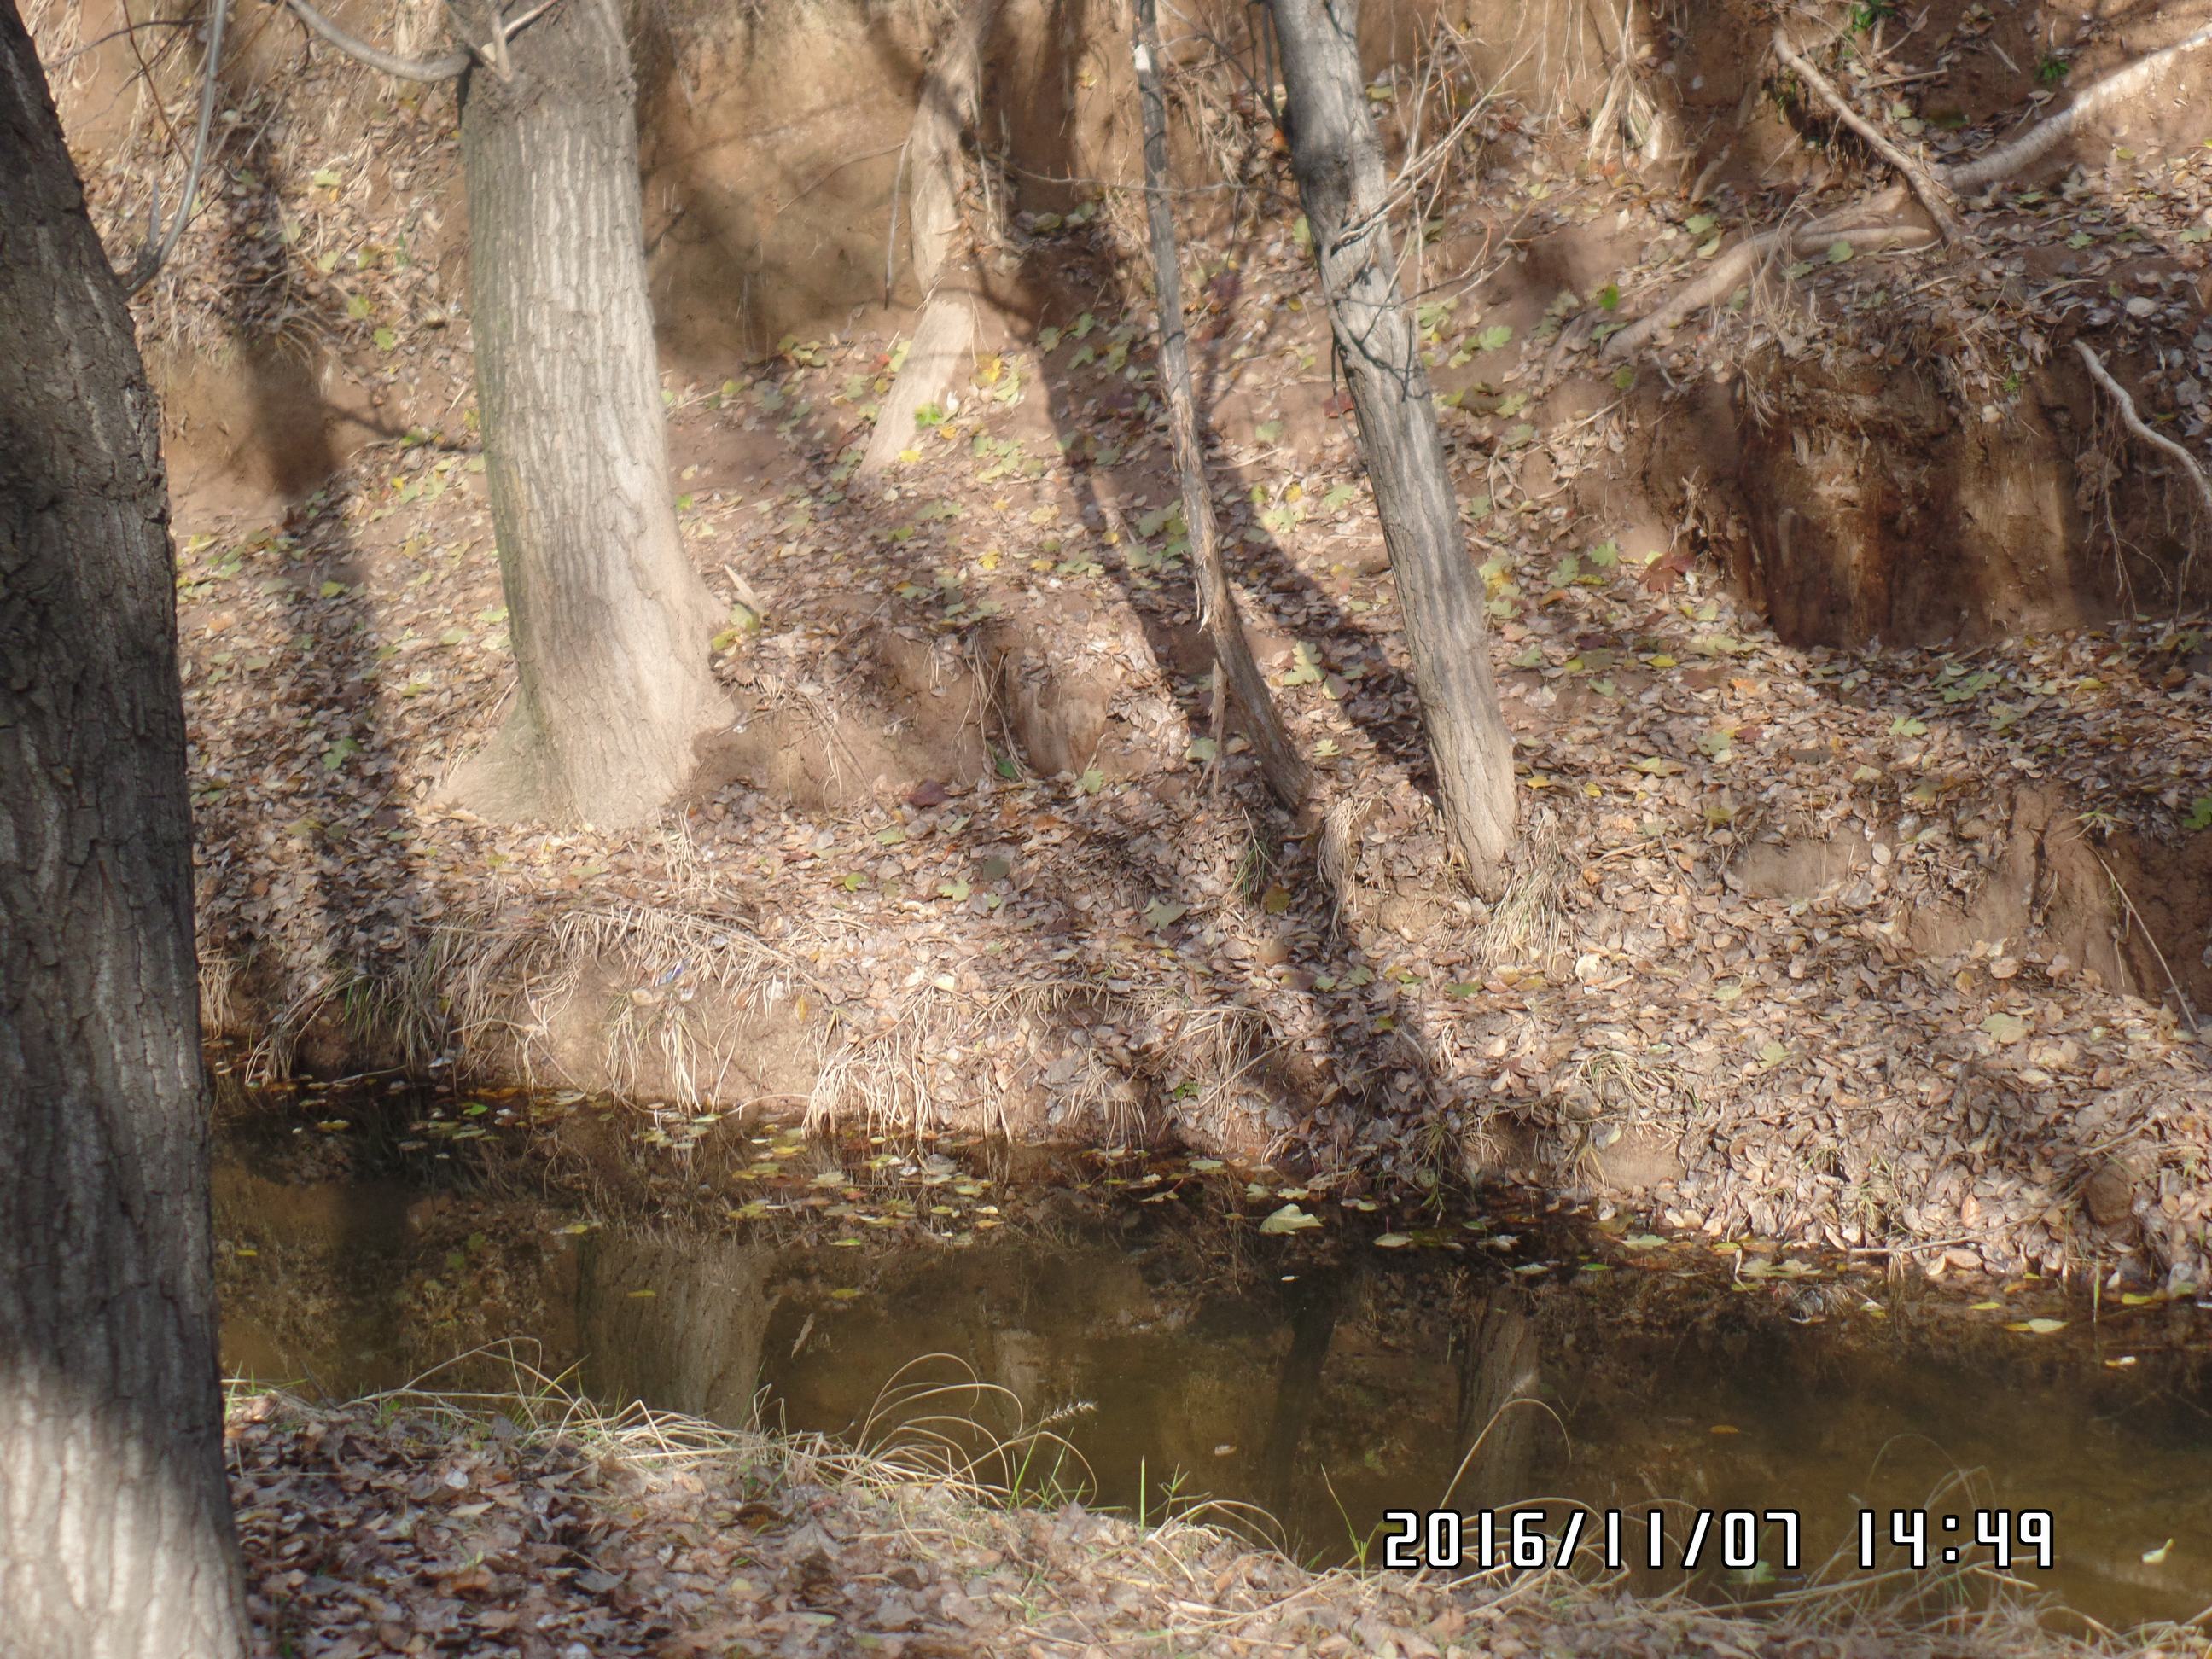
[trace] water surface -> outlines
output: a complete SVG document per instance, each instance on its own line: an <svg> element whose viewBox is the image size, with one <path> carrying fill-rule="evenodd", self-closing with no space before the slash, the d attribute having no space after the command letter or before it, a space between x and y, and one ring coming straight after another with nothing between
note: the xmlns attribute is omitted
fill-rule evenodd
<svg viewBox="0 0 2212 1659"><path fill-rule="evenodd" d="M216 1190L228 1368L335 1398L396 1387L479 1343L526 1338L537 1363L597 1399L884 1442L902 1418L945 1409L1011 1433L1015 1398L1073 1449L1030 1457L1021 1478L1150 1515L1209 1497L1257 1505L1302 1558L1353 1559L1389 1509L1428 1510L1446 1495L1468 1512L1547 1498L1609 1509L1793 1509L1802 1513L1805 1571L1700 1571L1699 1593L1749 1600L1802 1586L1866 1509L2049 1510L2058 1565L2021 1577L2108 1624L2192 1617L2212 1603L2212 1387L2194 1308L2068 1304L2051 1285L2014 1285L1978 1309L1957 1294L1905 1293L1846 1264L1656 1240L1621 1218L1601 1228L1514 1206L1393 1208L1371 1199L1182 1158L1055 1157L986 1146L814 1145L775 1130L667 1117L657 1125L574 1099L428 1103L325 1097L257 1113L226 1138ZM1005 1390L887 1403L885 1385L970 1375ZM1258 1224L1289 1202L1322 1224L1269 1235ZM440 1380L497 1385L500 1364L483 1356ZM2041 1336L2005 1328L2039 1316L2068 1322Z"/></svg>

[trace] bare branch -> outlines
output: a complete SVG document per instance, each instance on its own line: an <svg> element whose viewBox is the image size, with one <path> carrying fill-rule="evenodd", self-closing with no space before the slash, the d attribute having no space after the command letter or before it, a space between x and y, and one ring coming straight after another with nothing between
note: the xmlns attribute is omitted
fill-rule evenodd
<svg viewBox="0 0 2212 1659"><path fill-rule="evenodd" d="M1772 39L1776 53L1847 127L1850 128L1906 180L1928 210L1943 240L1955 243L1960 240L1960 230L1954 212L1955 203L1948 188L1887 137L1878 127L1857 112L1831 82L1790 41L1784 27L1778 24Z"/></svg>
<svg viewBox="0 0 2212 1659"><path fill-rule="evenodd" d="M214 0L209 18L209 39L203 74L203 85L194 142L179 206L166 235L161 233L158 187L149 210L148 239L129 270L117 273L126 295L135 295L153 279L173 252L186 226L204 164L219 87L220 57L228 14L228 0Z"/></svg>
<svg viewBox="0 0 2212 1659"><path fill-rule="evenodd" d="M469 67L471 54L464 50L431 59L409 59L381 50L357 39L325 17L306 0L286 0L286 3L310 31L344 54L369 67L404 80L426 83L439 82L458 77Z"/></svg>

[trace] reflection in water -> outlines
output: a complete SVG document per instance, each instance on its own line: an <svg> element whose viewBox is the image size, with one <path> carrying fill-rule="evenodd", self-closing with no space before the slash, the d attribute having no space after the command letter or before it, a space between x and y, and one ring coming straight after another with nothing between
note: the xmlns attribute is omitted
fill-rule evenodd
<svg viewBox="0 0 2212 1659"><path fill-rule="evenodd" d="M2193 1615L2212 1598L2212 1456L2205 1387L2191 1362L2154 1356L2112 1370L2113 1351L2061 1350L1899 1303L1889 1317L1793 1326L1765 1293L1653 1272L1573 1272L1521 1280L1478 1258L1260 1238L1200 1202L1134 1206L1069 1191L1039 1196L1021 1224L957 1246L897 1229L848 1242L780 1240L757 1225L591 1224L562 1203L388 1181L284 1183L230 1162L217 1179L228 1366L340 1395L396 1386L476 1343L519 1334L538 1340L549 1374L575 1366L582 1392L739 1423L753 1416L850 1437L867 1426L888 1378L921 1355L946 1355L1053 1420L1085 1459L1099 1503L1158 1507L1162 1491L1260 1504L1301 1556L1348 1559L1388 1508L1434 1505L1471 1444L1487 1434L1450 1496L1470 1511L1546 1495L1643 1511L1654 1502L1803 1511L1808 1567L1850 1537L1860 1508L1920 1505L1959 1469L1978 1469L1981 1504L2054 1510L2061 1565L2045 1587L2108 1622ZM2180 1541L2155 1565L2141 1559L2169 1537Z"/></svg>

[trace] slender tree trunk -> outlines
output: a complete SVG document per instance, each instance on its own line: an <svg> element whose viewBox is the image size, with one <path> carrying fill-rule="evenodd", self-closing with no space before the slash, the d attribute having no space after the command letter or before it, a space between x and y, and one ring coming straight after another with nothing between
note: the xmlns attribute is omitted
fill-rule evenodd
<svg viewBox="0 0 2212 1659"><path fill-rule="evenodd" d="M205 1085L199 1052L183 715L175 661L173 568L154 412L121 292L92 229L33 47L10 2L0 8L0 1649L14 1659L232 1656L244 1652L245 1613L223 1465L211 1261Z"/></svg>
<svg viewBox="0 0 2212 1659"><path fill-rule="evenodd" d="M1398 592L1446 831L1480 891L1494 897L1502 884L1516 811L1511 738L1500 715L1487 647L1483 588L1464 541L1416 330L1399 292L1385 204L1388 185L1380 143L1368 112L1357 42L1358 0L1272 0L1287 104L1291 155Z"/></svg>
<svg viewBox="0 0 2212 1659"><path fill-rule="evenodd" d="M474 69L464 90L461 131L471 222L472 330L489 494L520 682L516 702L501 732L455 775L452 793L486 816L616 826L645 820L668 801L692 769L692 742L720 720L724 706L708 662L715 606L682 548L670 493L665 423L645 279L632 76L616 0L563 0L512 41L513 80Z"/></svg>
<svg viewBox="0 0 2212 1659"><path fill-rule="evenodd" d="M935 56L921 87L902 173L911 176L910 242L916 279L926 300L902 367L878 408L877 422L855 477L864 483L878 477L916 441L916 414L927 405L942 405L967 368L972 355L981 281L975 262L963 246L958 197L963 172L961 140L977 118L982 79L982 52L1002 0L968 0L957 23Z"/></svg>
<svg viewBox="0 0 2212 1659"><path fill-rule="evenodd" d="M1218 708L1223 682L1242 714L1269 787L1285 806L1297 808L1304 795L1304 768L1290 742L1251 651L1225 571L1199 434L1169 185L1168 134L1156 0L1137 0L1135 60L1142 112L1148 215L1158 298L1160 385L1168 406L1171 440L1200 593L1201 612L1215 652Z"/></svg>

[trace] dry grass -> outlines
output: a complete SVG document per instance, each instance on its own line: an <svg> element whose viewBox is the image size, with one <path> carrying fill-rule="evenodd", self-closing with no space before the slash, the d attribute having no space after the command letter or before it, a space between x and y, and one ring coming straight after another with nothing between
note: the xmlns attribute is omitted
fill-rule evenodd
<svg viewBox="0 0 2212 1659"><path fill-rule="evenodd" d="M1031 1421L1013 1396L945 1355L919 1359L888 1382L851 1445L752 1424L733 1427L633 1404L611 1412L592 1404L511 1343L476 1350L400 1389L329 1411L257 1392L234 1394L233 1416L246 1424L290 1418L345 1431L286 1437L283 1455L295 1477L313 1478L325 1459L373 1457L386 1468L429 1470L495 1440L522 1458L551 1457L580 1470L558 1480L586 1504L618 1512L633 1547L651 1555L665 1528L676 1554L700 1516L744 1496L740 1543L746 1574L814 1607L842 1595L837 1616L864 1628L891 1584L891 1565L966 1586L988 1577L1019 1593L975 1592L964 1639L977 1651L1029 1651L1031 1641L1062 1642L1069 1621L1109 1652L1182 1653L1231 1643L1286 1651L1355 1632L1364 1650L1602 1654L1719 1653L1826 1659L1872 1654L1962 1659L2142 1656L2199 1645L2177 1629L2117 1634L2039 1605L2019 1582L1972 1565L1932 1574L1873 1571L1832 1559L1807 1585L1722 1612L1676 1594L1649 1599L1623 1594L1616 1576L1588 1580L1561 1573L1308 1571L1263 1541L1280 1530L1250 1506L1170 1500L1133 1518L1089 1514L1079 1504L1090 1474L1059 1428L1091 1408L1075 1401ZM711 1618L720 1642L772 1635L747 1626L784 1601L752 1589L737 1609L692 1597L691 1618ZM338 1534L353 1523L348 1500L311 1518ZM489 1376L485 1387L440 1388L468 1365ZM266 1494L270 1448L253 1450ZM1964 1502L1972 1494L1944 1488L1930 1502Z"/></svg>

